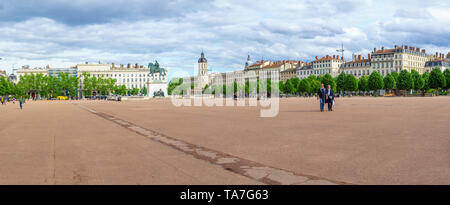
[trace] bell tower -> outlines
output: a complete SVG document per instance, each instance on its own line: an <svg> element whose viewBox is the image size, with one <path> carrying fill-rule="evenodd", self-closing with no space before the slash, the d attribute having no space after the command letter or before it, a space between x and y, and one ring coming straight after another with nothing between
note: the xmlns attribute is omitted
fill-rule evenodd
<svg viewBox="0 0 450 205"><path fill-rule="evenodd" d="M207 74L207 60L204 56L204 54L203 49L201 55L201 56L198 61L198 75L201 76L206 76Z"/></svg>
<svg viewBox="0 0 450 205"><path fill-rule="evenodd" d="M207 63L207 59L205 58L203 50L202 51L201 56L198 60L198 73L197 80L198 84L202 90L204 88L207 83L208 85L208 75L207 70L208 72Z"/></svg>

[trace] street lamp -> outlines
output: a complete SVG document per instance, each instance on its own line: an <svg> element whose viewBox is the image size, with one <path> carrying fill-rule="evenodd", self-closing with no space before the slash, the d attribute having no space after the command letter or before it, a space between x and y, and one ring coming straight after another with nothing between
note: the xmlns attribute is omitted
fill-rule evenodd
<svg viewBox="0 0 450 205"><path fill-rule="evenodd" d="M344 91L345 85L344 87L345 83L345 79L344 66L342 67L343 79L342 89L343 97L344 97L345 93L344 95ZM342 54L342 59L344 59L344 51L345 51L343 47L343 42L341 45L341 49L336 50L337 52L341 52Z"/></svg>

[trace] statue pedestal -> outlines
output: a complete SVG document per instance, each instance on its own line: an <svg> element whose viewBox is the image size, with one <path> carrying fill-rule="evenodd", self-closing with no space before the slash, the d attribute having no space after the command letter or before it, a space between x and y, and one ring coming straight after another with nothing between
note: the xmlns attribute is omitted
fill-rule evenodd
<svg viewBox="0 0 450 205"><path fill-rule="evenodd" d="M157 95L156 97L167 97L168 95L168 86L166 82L151 82L147 83L148 87L148 91L147 96L151 97L155 97L155 95ZM162 94L162 96L158 96L158 94Z"/></svg>

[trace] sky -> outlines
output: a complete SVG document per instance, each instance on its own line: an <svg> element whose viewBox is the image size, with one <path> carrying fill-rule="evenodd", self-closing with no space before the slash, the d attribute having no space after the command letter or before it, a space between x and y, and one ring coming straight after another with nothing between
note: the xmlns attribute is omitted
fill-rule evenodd
<svg viewBox="0 0 450 205"><path fill-rule="evenodd" d="M365 56L376 47L391 48L395 45L406 45L425 48L429 54L437 52L445 53L450 52L450 1L446 0L427 1L401 0L322 0L318 1L306 0L165 0L113 0L105 1L83 0L0 0L0 69L11 73L12 69L27 65L34 67L68 67L85 62L98 63L133 64L137 63L145 65L156 60L169 71L169 77L177 77L195 73L198 58L203 49L210 70L220 72L242 70L249 54L252 60L299 60L307 62L312 61L316 56L341 55L336 51L343 43L345 59L350 60L353 53Z"/></svg>

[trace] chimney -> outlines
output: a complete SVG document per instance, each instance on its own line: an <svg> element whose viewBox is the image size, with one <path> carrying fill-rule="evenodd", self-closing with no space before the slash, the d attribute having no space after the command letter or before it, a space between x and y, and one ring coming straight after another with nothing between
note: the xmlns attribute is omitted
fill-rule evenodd
<svg viewBox="0 0 450 205"><path fill-rule="evenodd" d="M376 50L378 49L374 48L374 52L376 52Z"/></svg>
<svg viewBox="0 0 450 205"><path fill-rule="evenodd" d="M414 51L414 48L416 47L410 46L410 50Z"/></svg>
<svg viewBox="0 0 450 205"><path fill-rule="evenodd" d="M112 63L112 68L115 68L115 63Z"/></svg>
<svg viewBox="0 0 450 205"><path fill-rule="evenodd" d="M344 60L343 56L342 58L341 56L341 60Z"/></svg>
<svg viewBox="0 0 450 205"><path fill-rule="evenodd" d="M406 45L405 44L404 49L408 49L408 46Z"/></svg>
<svg viewBox="0 0 450 205"><path fill-rule="evenodd" d="M337 56L333 55L333 59L337 58L335 57Z"/></svg>
<svg viewBox="0 0 450 205"><path fill-rule="evenodd" d="M422 53L425 53L426 52L425 49L422 49Z"/></svg>
<svg viewBox="0 0 450 205"><path fill-rule="evenodd" d="M420 52L420 48L416 48L416 52Z"/></svg>
<svg viewBox="0 0 450 205"><path fill-rule="evenodd" d="M368 54L368 58L370 61L370 54Z"/></svg>
<svg viewBox="0 0 450 205"><path fill-rule="evenodd" d="M336 59L340 60L339 59L339 55L337 55Z"/></svg>
<svg viewBox="0 0 450 205"><path fill-rule="evenodd" d="M438 57L438 53L437 51L435 57L437 58Z"/></svg>
<svg viewBox="0 0 450 205"><path fill-rule="evenodd" d="M87 60L85 63L86 64L88 64Z"/></svg>
<svg viewBox="0 0 450 205"><path fill-rule="evenodd" d="M450 59L450 52L448 52L447 57L448 58Z"/></svg>
<svg viewBox="0 0 450 205"><path fill-rule="evenodd" d="M358 55L358 59L360 62L361 58L361 55Z"/></svg>
<svg viewBox="0 0 450 205"><path fill-rule="evenodd" d="M130 64L128 62L127 67L128 68L130 68Z"/></svg>
<svg viewBox="0 0 450 205"><path fill-rule="evenodd" d="M318 56L315 56L315 59L318 60Z"/></svg>
<svg viewBox="0 0 450 205"><path fill-rule="evenodd" d="M120 68L123 69L124 65L123 67L123 64L120 64Z"/></svg>
<svg viewBox="0 0 450 205"><path fill-rule="evenodd" d="M381 50L384 51L384 46L383 47L382 45Z"/></svg>
<svg viewBox="0 0 450 205"><path fill-rule="evenodd" d="M139 67L137 63L135 64L135 68L138 68Z"/></svg>

